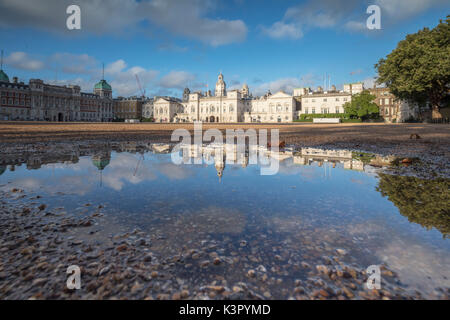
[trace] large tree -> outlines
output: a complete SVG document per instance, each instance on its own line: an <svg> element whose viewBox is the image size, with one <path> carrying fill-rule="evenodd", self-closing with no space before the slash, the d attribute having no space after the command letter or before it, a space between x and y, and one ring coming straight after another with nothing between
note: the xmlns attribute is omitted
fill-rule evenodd
<svg viewBox="0 0 450 320"><path fill-rule="evenodd" d="M343 105L346 114L353 118L367 119L370 118L379 118L379 107L373 102L376 97L372 95L367 91L364 91L359 94L353 95L351 102L348 102Z"/></svg>
<svg viewBox="0 0 450 320"><path fill-rule="evenodd" d="M385 59L381 59L375 66L379 75L377 82L380 84L385 83L394 95L409 102L421 104L427 102L431 103L433 118L441 118L440 109L450 90L450 15L446 20L442 21L433 29L425 28L414 34L407 35L405 40L399 42L397 48L392 51Z"/></svg>

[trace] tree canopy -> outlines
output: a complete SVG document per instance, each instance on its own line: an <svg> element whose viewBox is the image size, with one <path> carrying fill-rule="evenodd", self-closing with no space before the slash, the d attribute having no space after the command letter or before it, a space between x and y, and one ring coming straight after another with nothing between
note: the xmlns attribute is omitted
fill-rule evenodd
<svg viewBox="0 0 450 320"><path fill-rule="evenodd" d="M387 57L380 60L375 66L379 76L377 82L380 84L384 83L388 86L391 92L399 98L414 103L423 104L428 101L432 106L433 110L433 117L440 117L439 111L448 95L450 90L450 16L447 16L446 21L441 21L434 29L425 28L414 34L407 35L405 39L399 42L397 48L392 51Z"/></svg>
<svg viewBox="0 0 450 320"><path fill-rule="evenodd" d="M417 223L428 229L435 228L440 231L444 238L448 238L450 234L450 200L448 195L448 191L450 187L450 179L441 178L432 180L421 179L416 177L401 176L385 174L380 174L380 180L377 189L381 194L389 199L399 210L400 214L408 218L409 222Z"/></svg>
<svg viewBox="0 0 450 320"><path fill-rule="evenodd" d="M359 94L355 94L352 98L351 102L348 102L343 105L346 114L353 118L365 119L372 118L379 118L379 109L377 105L373 102L376 97L367 91L363 91L363 92Z"/></svg>

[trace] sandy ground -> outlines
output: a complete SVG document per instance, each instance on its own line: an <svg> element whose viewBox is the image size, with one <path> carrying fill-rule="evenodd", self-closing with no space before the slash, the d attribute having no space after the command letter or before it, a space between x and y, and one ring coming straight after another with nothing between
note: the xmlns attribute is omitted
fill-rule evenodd
<svg viewBox="0 0 450 320"><path fill-rule="evenodd" d="M450 127L446 125L424 124L341 124L336 125L303 123L281 124L203 124L203 130L214 128L222 130L229 129L279 129L281 136L292 142L297 142L298 138L305 142L311 142L330 143L338 141L355 141L404 142L413 133L419 134L423 140L429 142L450 143ZM145 123L135 124L113 123L49 123L27 122L0 122L0 142L24 142L40 140L56 141L67 140L79 140L97 138L122 138L131 139L140 138L165 137L169 139L172 131L179 128L184 128L188 130L193 130L193 124L165 124Z"/></svg>
<svg viewBox="0 0 450 320"><path fill-rule="evenodd" d="M335 125L303 123L283 124L245 124L203 124L203 129L217 128L221 130L230 129L280 129L280 139L289 144L296 144L302 146L333 145L345 147L372 149L371 147L396 149L392 152L406 152L410 149L420 153L439 152L442 156L449 155L450 145L450 125L422 124L341 124ZM183 128L193 131L193 124L163 124L147 123L135 124L113 123L49 123L27 122L0 122L0 143L8 144L59 141L79 141L96 139L117 140L143 140L169 142L171 134L175 129ZM418 134L421 139L410 139L411 134Z"/></svg>

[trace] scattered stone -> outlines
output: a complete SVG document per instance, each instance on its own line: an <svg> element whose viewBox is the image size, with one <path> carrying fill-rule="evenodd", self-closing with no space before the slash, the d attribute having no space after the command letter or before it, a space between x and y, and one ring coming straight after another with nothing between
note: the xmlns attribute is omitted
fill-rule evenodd
<svg viewBox="0 0 450 320"><path fill-rule="evenodd" d="M329 271L330 272L327 266L323 265L318 265L317 264L316 269L320 274L329 275Z"/></svg>
<svg viewBox="0 0 450 320"><path fill-rule="evenodd" d="M123 245L120 245L117 247L116 248L117 251L122 252L127 250L128 248L129 247L125 244L121 244Z"/></svg>

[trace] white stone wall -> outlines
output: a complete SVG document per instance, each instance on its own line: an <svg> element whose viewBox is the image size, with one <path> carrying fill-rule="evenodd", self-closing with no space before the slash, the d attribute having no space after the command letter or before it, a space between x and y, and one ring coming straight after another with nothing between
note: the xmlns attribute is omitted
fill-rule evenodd
<svg viewBox="0 0 450 320"><path fill-rule="evenodd" d="M183 111L183 105L179 102L162 98L158 98L154 103L154 114L155 122L173 122L175 114L184 112Z"/></svg>
<svg viewBox="0 0 450 320"><path fill-rule="evenodd" d="M309 94L301 97L301 103L302 107L300 113L301 114L314 114L331 113L344 113L343 105L347 102L351 102L351 94L347 93L328 93L326 94Z"/></svg>
<svg viewBox="0 0 450 320"><path fill-rule="evenodd" d="M144 103L142 107L142 117L147 119L152 117L154 113L154 106L153 101L148 101Z"/></svg>

